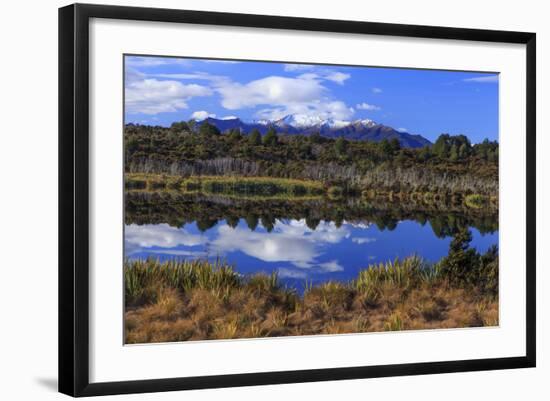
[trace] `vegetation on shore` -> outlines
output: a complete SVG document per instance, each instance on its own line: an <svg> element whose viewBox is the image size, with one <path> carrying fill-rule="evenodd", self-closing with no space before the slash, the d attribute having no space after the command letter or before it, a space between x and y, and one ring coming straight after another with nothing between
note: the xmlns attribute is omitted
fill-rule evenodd
<svg viewBox="0 0 550 401"><path fill-rule="evenodd" d="M213 263L203 260L172 261L162 262L153 259L125 261L125 343L164 342L194 340L369 332L379 331L490 326L498 325L498 253L495 246L483 255L468 247L472 234L462 229L452 240L448 256L434 264L427 263L416 256L370 266L359 273L355 280L345 283L331 281L316 285L306 285L303 295L282 285L276 274L239 275L232 267L221 261Z"/></svg>
<svg viewBox="0 0 550 401"><path fill-rule="evenodd" d="M125 184L127 189L166 190L180 191L187 193L222 194L253 198L277 197L284 198L302 198L322 195L325 191L322 183L316 181L268 177L246 177L224 176L204 176L184 177L153 174L127 174Z"/></svg>
<svg viewBox="0 0 550 401"><path fill-rule="evenodd" d="M442 194L478 194L486 196L496 196L498 192L498 143L487 140L479 144L471 144L465 135L451 136L443 133L432 146L419 149L401 148L397 140L377 142L359 141L349 141L343 138L331 139L315 134L309 136L274 133L262 139L259 135L244 135L237 131L222 133L203 124L198 132L192 129L185 123L178 123L169 128L128 124L125 128L125 168L127 173L165 174L179 177L210 176L272 177L318 181L327 187L340 187L344 193L359 192L369 189L397 192L430 192Z"/></svg>
<svg viewBox="0 0 550 401"><path fill-rule="evenodd" d="M369 200L376 198L386 198L390 201L420 201L424 203L447 203L462 204L467 207L477 209L494 207L498 206L498 197L478 194L472 194L428 192L403 192L388 190L372 189L365 189L359 193L356 189L350 192L350 188L336 185L327 185L319 181L270 177L208 176L197 176L185 177L162 174L128 173L125 176L125 188L130 191L175 191L189 194L198 193L208 195L221 195L257 199L282 199L295 200L325 196L331 199L340 199L351 196L364 198Z"/></svg>

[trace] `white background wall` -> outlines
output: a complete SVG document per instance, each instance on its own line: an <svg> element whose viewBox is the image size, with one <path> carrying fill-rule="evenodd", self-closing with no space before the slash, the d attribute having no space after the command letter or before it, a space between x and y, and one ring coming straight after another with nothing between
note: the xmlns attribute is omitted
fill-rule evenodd
<svg viewBox="0 0 550 401"><path fill-rule="evenodd" d="M68 3L55 0L28 0L3 4L1 18L0 98L2 123L0 131L0 240L2 256L0 266L0 398L6 400L48 400L66 397L56 393L57 359L57 8ZM550 175L550 158L544 159L542 149L550 147L547 134L550 122L546 111L550 107L548 70L550 66L550 26L544 1L529 0L517 1L489 0L483 1L399 0L380 2L341 0L334 2L284 0L248 2L244 0L132 1L108 0L112 4L297 16L309 17L525 31L537 32L538 172L538 367L534 369L362 380L157 394L125 396L125 399L175 400L184 397L190 400L254 400L309 399L321 400L350 399L465 400L550 399L547 320L550 297L544 292L549 276L543 266L550 255L546 240L550 215L543 207L550 202L550 193L543 177Z"/></svg>

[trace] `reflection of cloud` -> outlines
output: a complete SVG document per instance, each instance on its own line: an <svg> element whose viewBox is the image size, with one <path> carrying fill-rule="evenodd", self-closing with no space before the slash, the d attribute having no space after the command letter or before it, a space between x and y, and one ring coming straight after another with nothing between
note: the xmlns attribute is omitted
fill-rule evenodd
<svg viewBox="0 0 550 401"><path fill-rule="evenodd" d="M307 274L304 270L300 271L284 268L279 268L278 271L278 276L281 278L286 278L303 279L307 278Z"/></svg>
<svg viewBox="0 0 550 401"><path fill-rule="evenodd" d="M293 220L287 223L276 221L273 231L269 233L251 231L238 227L234 229L224 225L218 229L218 237L211 242L211 250L220 254L238 251L267 262L289 262L299 268L311 268L318 265L315 260L320 254L319 249L323 244L337 243L350 234L345 226L338 228L331 222L321 222L315 230L308 228L304 220ZM337 261L325 263L325 269L336 269Z"/></svg>
<svg viewBox="0 0 550 401"><path fill-rule="evenodd" d="M357 244L365 244L376 241L376 238L368 237L353 237L351 241Z"/></svg>
<svg viewBox="0 0 550 401"><path fill-rule="evenodd" d="M197 246L205 243L206 239L198 235L190 234L186 230L173 227L167 224L147 225L142 225L130 224L125 227L125 243L127 253L135 252L142 248L158 247L167 248L171 248L182 245L187 246Z"/></svg>
<svg viewBox="0 0 550 401"><path fill-rule="evenodd" d="M348 224L355 228L366 229L368 229L371 225L371 223L367 223L359 222L348 221L344 220L344 224Z"/></svg>
<svg viewBox="0 0 550 401"><path fill-rule="evenodd" d="M177 249L155 250L157 249L153 250L148 250L148 253L158 254L172 256L184 256L188 258L203 258L208 256L206 252L196 251L189 251Z"/></svg>
<svg viewBox="0 0 550 401"><path fill-rule="evenodd" d="M332 260L332 261L324 263L319 264L319 267L325 272L335 272L342 271L344 270L343 266L340 265L337 260Z"/></svg>

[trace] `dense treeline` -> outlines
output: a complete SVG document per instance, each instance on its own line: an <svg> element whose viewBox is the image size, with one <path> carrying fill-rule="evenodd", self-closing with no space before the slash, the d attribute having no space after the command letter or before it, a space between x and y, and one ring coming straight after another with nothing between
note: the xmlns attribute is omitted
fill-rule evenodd
<svg viewBox="0 0 550 401"><path fill-rule="evenodd" d="M243 136L238 130L222 133L214 126L204 123L197 130L185 122L174 124L169 128L128 124L125 128L125 164L127 172L140 173L161 173L184 176L203 175L224 175L265 176L319 180L330 185L354 186L359 188L382 187L395 191L406 190L498 194L498 143L487 140L479 144L473 144L463 135L453 136L442 134L432 146L419 149L401 148L397 140L379 142L349 141L343 138L331 139L315 134L308 136L279 134L272 130L262 137L257 130Z"/></svg>

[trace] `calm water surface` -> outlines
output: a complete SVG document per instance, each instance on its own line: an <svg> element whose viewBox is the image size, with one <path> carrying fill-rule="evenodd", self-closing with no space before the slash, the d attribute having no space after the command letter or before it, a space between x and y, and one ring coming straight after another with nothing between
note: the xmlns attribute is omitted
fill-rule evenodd
<svg viewBox="0 0 550 401"><path fill-rule="evenodd" d="M405 219L395 221L387 228L364 219L334 221L317 219L313 222L305 218L272 218L268 221L257 217L217 219L206 225L199 220L179 224L164 222L162 217L155 217L152 223L134 222L129 218L125 227L125 254L128 259L153 257L161 260L207 258L211 260L222 259L233 265L238 272L245 274L277 271L282 281L299 289L307 282L316 283L331 280L347 281L356 277L358 271L365 268L370 264L401 258L416 254L429 261L436 261L447 254L452 236L432 221ZM493 244L498 244L498 233L497 229L487 230L469 226L473 236L472 247L483 253ZM208 205L201 204L204 212L208 213Z"/></svg>

